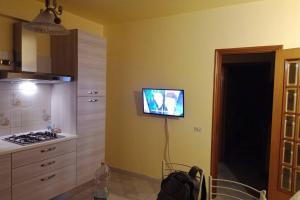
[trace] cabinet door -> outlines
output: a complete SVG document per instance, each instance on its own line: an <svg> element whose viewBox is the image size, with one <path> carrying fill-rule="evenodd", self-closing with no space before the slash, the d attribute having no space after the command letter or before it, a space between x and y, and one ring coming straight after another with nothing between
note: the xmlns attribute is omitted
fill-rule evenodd
<svg viewBox="0 0 300 200"><path fill-rule="evenodd" d="M0 156L0 199L3 200L10 200L11 198L11 156L9 155L5 156Z"/></svg>
<svg viewBox="0 0 300 200"><path fill-rule="evenodd" d="M77 140L77 185L80 185L93 179L94 179L96 169L100 166L101 162L104 161L105 148L104 143L105 138L104 135L98 135L100 136L95 136L91 137L81 138Z"/></svg>
<svg viewBox="0 0 300 200"><path fill-rule="evenodd" d="M103 97L80 97L78 98L77 107L77 134L79 138L100 135L104 135L105 127L105 114L106 110L105 103L105 98Z"/></svg>
<svg viewBox="0 0 300 200"><path fill-rule="evenodd" d="M104 159L105 147L105 97L78 97L77 106L77 132L78 136L77 143L77 185L80 185L94 178L95 171L100 164Z"/></svg>
<svg viewBox="0 0 300 200"><path fill-rule="evenodd" d="M105 96L106 82L106 40L100 37L95 36L84 32L78 31L78 96Z"/></svg>

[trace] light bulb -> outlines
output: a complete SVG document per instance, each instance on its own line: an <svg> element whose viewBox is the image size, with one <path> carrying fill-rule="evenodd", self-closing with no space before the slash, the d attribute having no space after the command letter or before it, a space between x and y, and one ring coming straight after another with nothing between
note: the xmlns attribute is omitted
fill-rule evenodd
<svg viewBox="0 0 300 200"><path fill-rule="evenodd" d="M29 96L33 95L37 92L37 88L36 84L32 82L26 81L27 82L23 82L19 84L19 88L24 95L28 95Z"/></svg>

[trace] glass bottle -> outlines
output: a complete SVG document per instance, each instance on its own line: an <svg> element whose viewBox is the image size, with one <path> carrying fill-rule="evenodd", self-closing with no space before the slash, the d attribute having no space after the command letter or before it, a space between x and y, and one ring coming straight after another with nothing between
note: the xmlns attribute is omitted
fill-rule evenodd
<svg viewBox="0 0 300 200"><path fill-rule="evenodd" d="M102 162L99 168L96 170L95 175L95 190L93 196L93 200L107 200L109 195L109 185L111 173L110 168L103 162Z"/></svg>

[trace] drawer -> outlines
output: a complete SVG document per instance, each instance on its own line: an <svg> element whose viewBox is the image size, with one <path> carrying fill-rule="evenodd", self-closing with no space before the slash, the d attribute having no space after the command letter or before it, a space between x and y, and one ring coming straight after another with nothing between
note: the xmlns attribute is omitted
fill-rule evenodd
<svg viewBox="0 0 300 200"><path fill-rule="evenodd" d="M61 142L32 149L22 151L18 152L12 154L12 167L15 168L25 165L48 159L51 158L68 153L70 153L76 151L76 140L71 140L69 141Z"/></svg>
<svg viewBox="0 0 300 200"><path fill-rule="evenodd" d="M72 165L53 172L42 175L21 183L17 184L12 187L12 199L15 200L47 200L74 188L76 184L76 169L75 165Z"/></svg>
<svg viewBox="0 0 300 200"><path fill-rule="evenodd" d="M30 179L40 175L66 167L72 165L76 164L76 154L77 153L73 152L72 153L64 154L64 155L52 158L38 162L28 165L23 166L12 170L12 184L14 185Z"/></svg>

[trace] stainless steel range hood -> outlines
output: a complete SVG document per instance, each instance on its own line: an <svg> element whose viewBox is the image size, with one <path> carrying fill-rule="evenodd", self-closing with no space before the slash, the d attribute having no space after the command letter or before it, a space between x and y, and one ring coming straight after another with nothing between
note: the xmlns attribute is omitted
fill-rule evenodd
<svg viewBox="0 0 300 200"><path fill-rule="evenodd" d="M13 62L6 60L0 60L0 82L11 82L28 81L32 81L38 83L56 83L69 82L73 80L72 75L61 74L59 69L51 64L51 55L45 56L39 56L38 53L41 49L38 48L37 41L37 37L45 39L47 37L48 41L43 42L49 44L48 51L49 55L52 50L50 46L50 35L44 35L35 33L24 29L24 23L15 23L14 26L14 49ZM45 46L44 44L39 46Z"/></svg>
<svg viewBox="0 0 300 200"><path fill-rule="evenodd" d="M22 72L5 70L1 70L0 73L0 82L14 82L27 81L31 81L37 83L49 83L47 84L56 83L68 82L72 81L72 77L71 76L67 76L57 75L47 73L29 72Z"/></svg>

